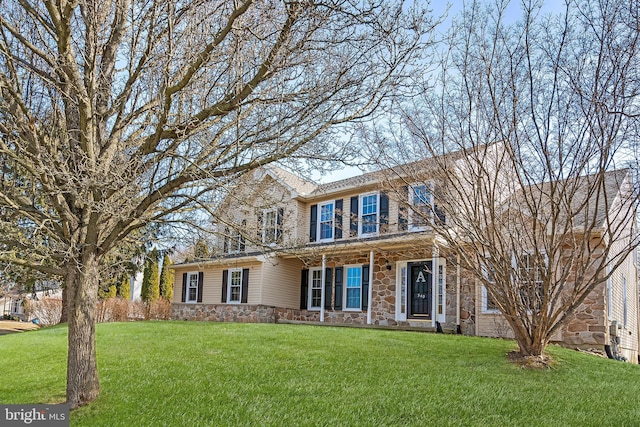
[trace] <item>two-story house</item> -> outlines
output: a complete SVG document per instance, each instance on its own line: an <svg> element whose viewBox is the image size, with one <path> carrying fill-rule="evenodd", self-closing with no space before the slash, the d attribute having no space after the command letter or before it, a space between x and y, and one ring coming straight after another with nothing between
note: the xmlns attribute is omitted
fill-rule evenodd
<svg viewBox="0 0 640 427"><path fill-rule="evenodd" d="M426 214L435 215L433 223L446 227L447 219L439 209L435 189L438 183L423 179L413 182L407 180L413 169L428 170L428 158L390 171L374 172L326 184L315 184L274 166L264 167L247 176L232 189L218 209L218 244L212 258L175 265L173 317L177 319L268 323L290 321L372 325L403 328L423 328L486 336L509 336L508 329L489 300L484 287L462 268L455 253L424 220ZM574 346L602 348L611 341L609 327L613 318L624 317L625 328L620 354L635 362L638 356L638 285L636 266L631 256L617 275L588 299L578 317L583 320L565 326L566 343ZM611 175L611 179L620 179L620 173Z"/></svg>

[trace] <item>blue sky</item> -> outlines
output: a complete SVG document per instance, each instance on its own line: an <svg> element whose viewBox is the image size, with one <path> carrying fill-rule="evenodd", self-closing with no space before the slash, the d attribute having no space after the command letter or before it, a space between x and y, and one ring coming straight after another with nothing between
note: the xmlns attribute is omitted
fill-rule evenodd
<svg viewBox="0 0 640 427"><path fill-rule="evenodd" d="M447 17L443 23L440 30L443 34L447 30L451 22L451 17L457 15L462 9L465 4L470 5L472 0L463 1L459 0L446 2L446 1L433 0L431 6L434 16L438 16L444 13L448 5L450 5ZM345 167L341 169L327 174L325 174L321 177L315 176L314 178L323 183L336 181L342 179L358 175L364 173L359 167ZM541 13L543 14L564 12L565 6L565 1L561 0L547 0L542 2L542 6ZM512 0L507 7L506 13L507 17L507 23L515 22L520 18L522 1ZM493 4L502 0L485 0L488 4ZM534 2L537 0L530 0Z"/></svg>

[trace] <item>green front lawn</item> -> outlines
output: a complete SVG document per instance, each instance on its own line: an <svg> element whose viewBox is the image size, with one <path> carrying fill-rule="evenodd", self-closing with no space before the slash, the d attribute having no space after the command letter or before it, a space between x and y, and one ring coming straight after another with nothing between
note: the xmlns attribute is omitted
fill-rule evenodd
<svg viewBox="0 0 640 427"><path fill-rule="evenodd" d="M202 323L177 321L98 324L97 341L102 393L97 401L72 413L71 425L103 426L335 426L401 426L448 425L471 426L623 426L640 425L640 366L625 364L555 347L548 351L557 364L546 370L524 370L508 362L505 354L516 347L512 341L408 332L288 325ZM0 337L0 403L51 403L64 401L66 327L58 327Z"/></svg>

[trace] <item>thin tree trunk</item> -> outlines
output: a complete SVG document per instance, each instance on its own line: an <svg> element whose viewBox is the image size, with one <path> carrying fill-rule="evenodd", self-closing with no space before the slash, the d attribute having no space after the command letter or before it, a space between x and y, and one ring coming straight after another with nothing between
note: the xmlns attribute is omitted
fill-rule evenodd
<svg viewBox="0 0 640 427"><path fill-rule="evenodd" d="M95 341L95 322L98 282L98 259L94 253L84 254L80 269L69 268L67 272L68 339L67 387L66 392L67 402L72 409L88 403L97 398L100 390L97 368Z"/></svg>
<svg viewBox="0 0 640 427"><path fill-rule="evenodd" d="M518 345L520 355L524 357L527 356L539 356L543 355L547 344L547 341L528 334L522 331L522 330L511 325L514 332L514 337Z"/></svg>

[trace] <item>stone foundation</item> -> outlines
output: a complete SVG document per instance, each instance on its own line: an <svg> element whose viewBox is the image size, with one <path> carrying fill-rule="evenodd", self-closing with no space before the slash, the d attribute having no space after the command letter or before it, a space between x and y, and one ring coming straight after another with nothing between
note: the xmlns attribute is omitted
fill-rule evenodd
<svg viewBox="0 0 640 427"><path fill-rule="evenodd" d="M316 311L282 308L260 305L225 305L195 304L172 304L172 319L179 320L250 323L277 323L281 321L320 322L320 312ZM354 325L367 325L367 312L352 312L325 310L324 323L329 324ZM380 326L422 328L432 330L431 322L412 321L400 322L387 318L372 320L372 325Z"/></svg>
<svg viewBox="0 0 640 427"><path fill-rule="evenodd" d="M262 305L234 305L196 304L174 303L172 306L172 318L176 320L186 320L245 323L276 323L276 308Z"/></svg>

